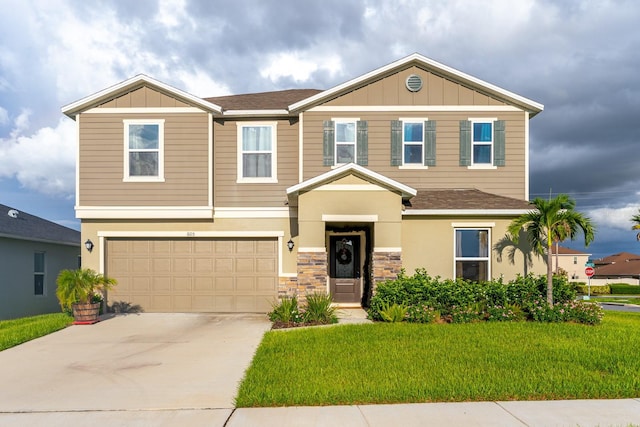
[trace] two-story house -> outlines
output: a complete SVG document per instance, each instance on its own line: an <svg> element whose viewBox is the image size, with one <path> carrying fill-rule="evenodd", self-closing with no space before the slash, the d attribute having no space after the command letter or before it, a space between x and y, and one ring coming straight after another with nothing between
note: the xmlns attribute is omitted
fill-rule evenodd
<svg viewBox="0 0 640 427"><path fill-rule="evenodd" d="M82 239L96 244L92 252L83 255L83 264L119 280L110 301L126 300L140 305L147 311L269 311L270 303L279 295L331 292L335 301L347 305L365 305L377 282L423 267L433 276L482 280L521 273L522 262L499 262L491 247L504 237L511 219L529 210L529 120L544 109L540 104L415 53L327 90L295 90L205 98L199 98L141 74L62 108L62 112L76 121L78 130L77 193L76 216L82 220Z"/></svg>

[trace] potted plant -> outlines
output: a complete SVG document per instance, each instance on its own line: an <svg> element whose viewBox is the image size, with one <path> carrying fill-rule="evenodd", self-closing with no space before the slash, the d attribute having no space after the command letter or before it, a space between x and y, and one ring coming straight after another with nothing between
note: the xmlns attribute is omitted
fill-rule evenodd
<svg viewBox="0 0 640 427"><path fill-rule="evenodd" d="M96 296L101 296L103 292L113 287L116 283L115 279L108 278L103 275L98 273L91 269L76 269L74 270L62 270L59 274L56 281L57 285L56 295L63 311L72 311L75 320L73 324L92 324L98 321L98 317L102 298L96 298Z"/></svg>

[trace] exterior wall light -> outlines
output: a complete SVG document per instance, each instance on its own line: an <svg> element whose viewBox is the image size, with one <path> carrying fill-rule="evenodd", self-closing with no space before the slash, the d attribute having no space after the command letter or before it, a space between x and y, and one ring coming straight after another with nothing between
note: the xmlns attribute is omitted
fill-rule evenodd
<svg viewBox="0 0 640 427"><path fill-rule="evenodd" d="M294 247L294 243L292 239L290 238L288 242L287 241L287 246L290 252L292 252L292 251Z"/></svg>
<svg viewBox="0 0 640 427"><path fill-rule="evenodd" d="M94 246L94 243L89 239L87 239L85 243L84 242L85 248L89 251L87 252L91 253Z"/></svg>

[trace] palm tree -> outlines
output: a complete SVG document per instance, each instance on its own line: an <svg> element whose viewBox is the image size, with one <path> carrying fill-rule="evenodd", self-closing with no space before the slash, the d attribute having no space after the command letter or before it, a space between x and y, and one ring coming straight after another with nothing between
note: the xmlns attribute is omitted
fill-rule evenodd
<svg viewBox="0 0 640 427"><path fill-rule="evenodd" d="M552 245L557 242L561 242L567 238L574 240L579 229L583 231L586 247L594 240L595 229L589 218L574 210L575 206L575 201L565 194L560 194L556 198L546 201L538 197L532 202L536 209L530 211L513 220L507 230L513 236L513 240L517 243L520 231L524 230L532 247L538 254L547 256L547 301L549 305L553 305Z"/></svg>
<svg viewBox="0 0 640 427"><path fill-rule="evenodd" d="M632 227L633 230L640 230L640 210L639 208L638 214L634 215L631 219L631 221L635 223ZM640 241L640 232L639 232L636 237L637 237L637 240Z"/></svg>

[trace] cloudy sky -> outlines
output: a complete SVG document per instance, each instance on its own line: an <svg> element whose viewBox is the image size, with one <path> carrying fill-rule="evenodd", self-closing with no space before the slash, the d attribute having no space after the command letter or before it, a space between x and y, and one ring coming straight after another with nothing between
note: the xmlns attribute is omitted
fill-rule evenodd
<svg viewBox="0 0 640 427"><path fill-rule="evenodd" d="M640 30L640 1L477 0L240 0L236 1L188 0L148 1L0 0L0 203L78 229L79 223L74 216L74 122L61 115L60 107L140 73L202 97L296 88L326 89L416 52L545 105L545 111L531 120L531 197L568 193L576 200L578 209L591 217L597 225L596 241L586 250L597 258L621 251L640 252L629 218L640 208ZM581 242L567 245L582 250Z"/></svg>

